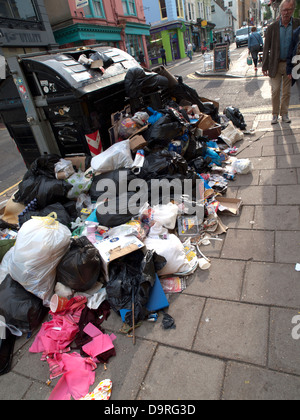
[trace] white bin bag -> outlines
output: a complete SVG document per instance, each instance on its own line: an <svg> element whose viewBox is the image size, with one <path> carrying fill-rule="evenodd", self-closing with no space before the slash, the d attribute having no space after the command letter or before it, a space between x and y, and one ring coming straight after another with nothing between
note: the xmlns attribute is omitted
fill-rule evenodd
<svg viewBox="0 0 300 420"><path fill-rule="evenodd" d="M11 264L9 270L11 277L20 284L27 290L43 300L44 305L49 307L51 298L53 294L56 278L56 268L62 258L69 249L71 237L71 232L67 227L57 221L55 213L45 217L34 217L22 225L18 233L17 240L12 252Z"/></svg>

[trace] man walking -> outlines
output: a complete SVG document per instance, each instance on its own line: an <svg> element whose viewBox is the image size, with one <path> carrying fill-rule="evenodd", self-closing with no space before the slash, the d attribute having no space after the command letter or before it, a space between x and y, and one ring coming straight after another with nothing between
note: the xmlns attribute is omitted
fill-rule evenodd
<svg viewBox="0 0 300 420"><path fill-rule="evenodd" d="M190 41L187 46L187 54L190 59L191 62L192 60L193 51L193 47Z"/></svg>
<svg viewBox="0 0 300 420"><path fill-rule="evenodd" d="M291 121L288 114L290 100L291 82L286 72L286 65L287 57L292 38L293 31L300 25L300 19L293 18L296 4L295 3L296 0L283 0L280 6L280 19L268 27L266 32L262 66L263 74L270 77L270 82L272 94L272 103L273 113L272 124L277 124L279 115L282 117L282 121L289 124ZM281 94L281 85L282 87L282 97Z"/></svg>
<svg viewBox="0 0 300 420"><path fill-rule="evenodd" d="M166 66L167 66L166 53L165 49L162 47L161 47L160 51L162 60L162 64Z"/></svg>

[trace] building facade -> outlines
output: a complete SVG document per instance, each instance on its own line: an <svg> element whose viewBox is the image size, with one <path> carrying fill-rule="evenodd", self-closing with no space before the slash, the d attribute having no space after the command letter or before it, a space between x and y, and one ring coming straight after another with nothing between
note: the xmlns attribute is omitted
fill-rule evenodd
<svg viewBox="0 0 300 420"><path fill-rule="evenodd" d="M43 0L0 0L0 55L7 58L19 54L32 53L52 49L57 46Z"/></svg>
<svg viewBox="0 0 300 420"><path fill-rule="evenodd" d="M233 41L235 33L236 28L236 18L234 17L232 9L230 7L226 7L218 2L214 0L212 2L212 20L216 26L215 25L214 34L215 40L218 42L224 42L225 38L225 35L229 35L231 41ZM227 3L232 4L232 0Z"/></svg>
<svg viewBox="0 0 300 420"><path fill-rule="evenodd" d="M213 40L213 31L215 27L215 23L213 21L212 16L213 18L212 11L212 0L196 0L195 3L196 12L197 20L197 26L194 26L194 44L200 49L204 46L210 47Z"/></svg>
<svg viewBox="0 0 300 420"><path fill-rule="evenodd" d="M150 36L150 26L146 24L142 0L44 0L56 41L62 48L97 44L101 43L119 48L127 52L133 56L139 61L140 51L145 55L145 63L148 64L148 59L146 37Z"/></svg>
<svg viewBox="0 0 300 420"><path fill-rule="evenodd" d="M144 9L147 23L151 25L150 31L151 35L148 44L149 57L152 64L158 64L162 62L160 49L165 48L167 61L172 61L186 57L187 45L192 42L195 50L201 50L201 42L211 42L212 38L212 30L213 26L210 22L211 0L143 0Z"/></svg>

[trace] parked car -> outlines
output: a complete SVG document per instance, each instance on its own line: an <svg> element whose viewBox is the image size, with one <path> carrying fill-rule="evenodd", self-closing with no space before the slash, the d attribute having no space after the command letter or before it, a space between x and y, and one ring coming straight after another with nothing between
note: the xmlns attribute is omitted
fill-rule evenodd
<svg viewBox="0 0 300 420"><path fill-rule="evenodd" d="M251 32L251 27L247 26L241 28L236 31L236 47L239 48L240 46L247 45L248 43L248 37Z"/></svg>
<svg viewBox="0 0 300 420"><path fill-rule="evenodd" d="M248 37L251 32L251 26L244 26L236 31L236 35L235 37L236 43L236 47L239 48L240 46L247 45L248 43ZM261 36L263 36L263 30L261 26L258 26L257 28L257 32L260 33Z"/></svg>

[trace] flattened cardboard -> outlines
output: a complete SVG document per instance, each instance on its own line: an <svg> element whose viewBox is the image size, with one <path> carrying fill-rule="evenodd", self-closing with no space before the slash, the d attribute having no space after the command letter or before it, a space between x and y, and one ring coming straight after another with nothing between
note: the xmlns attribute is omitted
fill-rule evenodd
<svg viewBox="0 0 300 420"><path fill-rule="evenodd" d="M79 169L84 172L87 168L85 167L86 157L87 156L75 156L71 157L66 157L63 159L71 161L73 166L75 166L78 171Z"/></svg>
<svg viewBox="0 0 300 420"><path fill-rule="evenodd" d="M224 213L234 215L234 216L239 215L239 211L242 204L242 200L240 199L231 198L223 197L217 197L216 199L221 205L225 209L221 209L219 206L219 211L221 211L224 215Z"/></svg>
<svg viewBox="0 0 300 420"><path fill-rule="evenodd" d="M103 60L99 59L101 60L96 60L92 62L90 67L93 68L91 69L103 67Z"/></svg>

